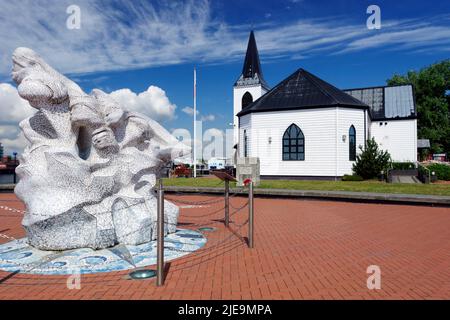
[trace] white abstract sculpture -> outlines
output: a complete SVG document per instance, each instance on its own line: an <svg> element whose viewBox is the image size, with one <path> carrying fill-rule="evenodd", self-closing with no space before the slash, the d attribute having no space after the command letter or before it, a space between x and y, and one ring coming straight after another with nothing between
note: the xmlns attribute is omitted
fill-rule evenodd
<svg viewBox="0 0 450 320"><path fill-rule="evenodd" d="M108 94L96 89L89 96L75 83L53 69L31 49L19 48L14 51L12 79L17 83L19 95L29 101L30 105L38 110L35 115L21 122L20 126L29 145L20 157L20 164L16 170L20 180L15 189L15 194L26 204L26 213L22 223L27 233L29 243L34 247L45 250L62 250L86 247L97 249L123 244L137 245L156 239L156 200L154 188L159 171L171 160L190 153L190 149L176 139L156 122L140 114L124 111ZM178 207L165 200L166 233L175 232L178 215Z"/></svg>

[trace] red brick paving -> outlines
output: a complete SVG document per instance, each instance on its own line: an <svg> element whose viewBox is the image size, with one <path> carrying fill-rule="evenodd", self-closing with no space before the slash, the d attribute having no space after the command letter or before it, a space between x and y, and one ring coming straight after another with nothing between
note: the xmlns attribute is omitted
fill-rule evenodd
<svg viewBox="0 0 450 320"><path fill-rule="evenodd" d="M247 219L247 208L232 217L233 224L229 230L216 220L221 218L221 211L213 216L199 217L222 207L224 203L217 203L206 207L181 209L181 222L186 223L182 228L196 228L188 223L209 224L219 229L215 232L207 233L208 243L202 250L171 262L164 287L156 287L154 280L130 280L126 278L128 272L116 272L81 276L81 290L69 290L66 286L67 277L17 274L0 284L0 299L450 299L450 209L393 205L359 204L355 203L256 198L255 203L255 249L248 249L245 243L247 226L237 228ZM20 225L20 214L0 209L0 232L16 238L23 237L24 232ZM380 265L382 275L381 290L368 290L366 286L367 277L366 270L369 265ZM0 194L0 205L22 209L24 205L11 194ZM185 201L204 201L215 197L211 196L177 196L169 193L167 197L181 199ZM232 204L236 207L245 204L246 198L232 198ZM10 273L0 271L0 280ZM6 239L0 238L0 243L5 243Z"/></svg>

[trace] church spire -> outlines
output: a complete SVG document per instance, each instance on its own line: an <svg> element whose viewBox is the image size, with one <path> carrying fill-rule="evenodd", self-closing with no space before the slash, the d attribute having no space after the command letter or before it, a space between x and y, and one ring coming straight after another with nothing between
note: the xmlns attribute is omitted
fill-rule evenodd
<svg viewBox="0 0 450 320"><path fill-rule="evenodd" d="M249 39L245 58L241 76L236 83L237 86L243 85L260 84L264 87L268 87L264 79L260 62L259 55L253 30L252 29Z"/></svg>

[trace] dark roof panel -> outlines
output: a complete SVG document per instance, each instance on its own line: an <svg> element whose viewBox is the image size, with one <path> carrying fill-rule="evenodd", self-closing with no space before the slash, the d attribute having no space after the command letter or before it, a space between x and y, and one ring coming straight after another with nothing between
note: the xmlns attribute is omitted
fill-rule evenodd
<svg viewBox="0 0 450 320"><path fill-rule="evenodd" d="M413 118L417 117L412 85L402 85L398 86L388 86L365 88L343 90L345 92L354 97L369 105L372 120L402 119L409 118Z"/></svg>
<svg viewBox="0 0 450 320"><path fill-rule="evenodd" d="M384 92L383 88L368 88L366 89L357 89L343 90L348 94L368 105L370 108L371 118L380 118L384 117Z"/></svg>
<svg viewBox="0 0 450 320"><path fill-rule="evenodd" d="M360 108L368 108L368 106L357 99L347 94L335 87L303 69L299 69L260 98L239 112L238 117L253 112L276 111L317 107L342 106Z"/></svg>

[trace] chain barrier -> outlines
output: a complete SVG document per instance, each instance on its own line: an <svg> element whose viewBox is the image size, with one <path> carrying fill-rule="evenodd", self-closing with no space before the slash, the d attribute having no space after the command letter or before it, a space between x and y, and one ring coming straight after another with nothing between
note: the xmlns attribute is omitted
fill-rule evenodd
<svg viewBox="0 0 450 320"><path fill-rule="evenodd" d="M179 252L192 253L192 256L197 256L206 252L211 251L216 248L220 246L222 244L226 242L232 238L235 237L235 234L230 234L229 236L209 247L203 250L199 250L197 251L177 249L172 247L166 247L165 245L164 249L167 249L171 251ZM235 232L240 230L240 229L248 223L248 219L247 222L246 222L239 227Z"/></svg>
<svg viewBox="0 0 450 320"><path fill-rule="evenodd" d="M238 224L232 221L231 222L236 228L231 234L224 238L213 243L209 242L205 248L193 250L184 250L168 246L164 246L165 250L183 253L189 253L189 257L193 257L195 259L199 257L208 255L216 249L230 241L243 227L249 223L249 218L242 223ZM41 267L62 256L58 254L50 254L45 261L40 261L40 263L18 263L14 261L4 260L9 263L13 264L19 268L23 267L27 270L20 271L24 274L31 271L48 272L63 270L64 266L53 266ZM188 221L181 221L189 228L196 228L208 226L216 224L223 224L223 220L213 220L214 216L225 209L225 207L220 207L222 208L200 215L179 216L188 219L199 219L209 217L208 221L196 223L191 223ZM188 201L165 196L165 200L171 201L184 204L201 206L207 204L215 204L226 200L222 197L196 201ZM229 200L229 205L234 211L229 214L229 219L249 205L249 201L247 201L241 206L233 206ZM157 221L154 221L128 233L122 236L125 237L149 227L152 226L156 227ZM208 193L195 193L175 191L171 191L172 194L187 196L205 195ZM25 214L26 211L13 208L6 206L0 205L0 209L7 210L16 213ZM117 281L115 275L110 275L111 279L107 279L99 281L85 281L86 284L93 283L103 283L106 281ZM123 210L139 205L145 204L146 200L129 205L127 208L120 208ZM94 266L99 269L104 265L109 264L114 261L108 260ZM36 278L32 277L16 277L17 280L29 280L36 281ZM7 235L0 233L0 237L9 240L18 240ZM164 220L165 226L179 226L179 223L172 223ZM244 194L236 192L229 195L229 199ZM110 210L94 214L98 215L110 212ZM190 243L180 241L181 245L189 245ZM40 216L53 216L48 214ZM222 180L217 186L222 185ZM41 285L41 283L36 283L36 285ZM10 200L19 202L19 200ZM10 250L16 251L21 249Z"/></svg>
<svg viewBox="0 0 450 320"><path fill-rule="evenodd" d="M187 201L173 198L169 197L165 197L165 200L171 201L177 203L192 205L196 205L213 204L218 203L223 201L223 199L206 200L202 201L197 201L191 202L193 201Z"/></svg>
<svg viewBox="0 0 450 320"><path fill-rule="evenodd" d="M198 218L202 218L214 215L218 213L218 212L222 212L225 208L226 207L221 207L220 209L213 211L209 213L203 214L201 215L189 216L189 218L198 219Z"/></svg>
<svg viewBox="0 0 450 320"><path fill-rule="evenodd" d="M0 234L0 238L2 238L13 241L13 240L17 240L16 238L8 236L8 235L1 233Z"/></svg>
<svg viewBox="0 0 450 320"><path fill-rule="evenodd" d="M224 201L224 199L215 199L215 197L210 199L199 201L191 201L181 200L165 196L165 199L171 201L178 203L196 205L211 204L218 203L222 201ZM241 193L236 192L229 195L229 198L233 198L240 195L244 195ZM191 195L189 196L197 195L197 192L196 194L190 193L180 193L180 195Z"/></svg>
<svg viewBox="0 0 450 320"><path fill-rule="evenodd" d="M170 192L179 195L184 195L188 194L193 195L191 194L200 195L210 195L210 193L205 192L201 192L189 193L175 190L171 190ZM216 185L211 186L211 188L216 188L223 185L224 183L225 182L221 181ZM178 186L167 186L170 187L176 187ZM180 186L179 187L183 187L181 186Z"/></svg>
<svg viewBox="0 0 450 320"><path fill-rule="evenodd" d="M3 205L0 205L0 209L1 209L5 211L10 211L14 213L22 214L22 215L26 213L26 212L27 211L18 209ZM16 217L16 215L0 214L0 216Z"/></svg>

